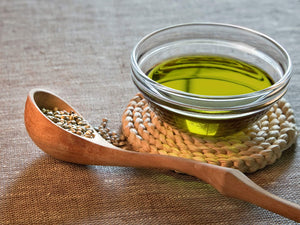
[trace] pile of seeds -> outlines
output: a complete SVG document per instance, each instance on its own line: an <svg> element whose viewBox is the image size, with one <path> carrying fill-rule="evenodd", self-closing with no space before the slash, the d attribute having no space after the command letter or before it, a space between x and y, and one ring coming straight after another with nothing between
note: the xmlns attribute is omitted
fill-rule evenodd
<svg viewBox="0 0 300 225"><path fill-rule="evenodd" d="M126 143L124 135L119 135L117 132L113 131L107 126L108 120L106 119L102 119L102 123L97 127L92 128L84 118L73 111L69 112L65 110L60 110L56 107L52 109L41 108L41 111L52 121L57 125L68 131L83 137L90 138L95 138L94 130L104 138L108 142L116 146L121 147L125 147L127 143Z"/></svg>
<svg viewBox="0 0 300 225"><path fill-rule="evenodd" d="M94 127L94 128L97 132L99 134L108 142L118 147L120 147L125 148L127 144L125 136L121 134L121 135L119 134L115 131L111 131L111 129L107 126L108 120L107 118L103 118L101 123L98 127Z"/></svg>

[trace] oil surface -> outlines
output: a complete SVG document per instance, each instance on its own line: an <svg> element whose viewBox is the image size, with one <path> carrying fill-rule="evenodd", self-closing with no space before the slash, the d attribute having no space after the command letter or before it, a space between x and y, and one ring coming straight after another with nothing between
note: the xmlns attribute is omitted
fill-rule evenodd
<svg viewBox="0 0 300 225"><path fill-rule="evenodd" d="M219 56L184 56L181 57L170 59L159 64L152 69L148 74L151 79L161 84L174 89L194 94L216 96L227 96L244 94L261 90L270 86L274 83L268 74L259 68L255 66L236 59Z"/></svg>

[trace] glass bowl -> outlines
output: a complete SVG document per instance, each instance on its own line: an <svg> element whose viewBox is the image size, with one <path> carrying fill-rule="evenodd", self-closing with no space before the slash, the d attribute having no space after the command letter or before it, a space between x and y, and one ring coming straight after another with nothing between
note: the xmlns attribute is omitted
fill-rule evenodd
<svg viewBox="0 0 300 225"><path fill-rule="evenodd" d="M269 108L285 94L291 77L291 61L289 56L285 49L275 41L266 35L250 29L234 25L213 23L192 23L190 24L182 24L169 27L158 30L146 36L139 41L134 48L131 55L131 73L133 82L143 95L151 107L161 119L181 130L199 135L208 136L225 136L240 131L256 121L269 110ZM189 55L205 55L222 56L237 59L255 66L265 71L273 80L274 84L262 90L239 95L221 96L215 96L199 95L173 89L163 85L149 78L147 74L154 66L168 59Z"/></svg>

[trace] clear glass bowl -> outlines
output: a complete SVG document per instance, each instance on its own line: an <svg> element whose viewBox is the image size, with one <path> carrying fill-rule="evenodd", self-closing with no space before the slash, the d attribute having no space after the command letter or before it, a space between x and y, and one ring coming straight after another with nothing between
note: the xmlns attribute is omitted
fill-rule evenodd
<svg viewBox="0 0 300 225"><path fill-rule="evenodd" d="M134 48L131 57L131 62L132 78L134 83L147 100L154 111L164 120L170 124L175 126L179 129L200 135L211 136L224 136L241 130L256 121L278 100L285 94L291 75L291 61L287 52L277 42L265 35L255 31L242 27L227 24L207 23L193 23L191 24L182 24L169 27L156 31L146 36L140 40ZM148 71L161 62L168 59L188 55L215 55L228 57L237 59L256 66L268 73L274 81L274 85L262 90L242 95L222 96L207 96L188 93L169 88L152 80L146 75Z"/></svg>

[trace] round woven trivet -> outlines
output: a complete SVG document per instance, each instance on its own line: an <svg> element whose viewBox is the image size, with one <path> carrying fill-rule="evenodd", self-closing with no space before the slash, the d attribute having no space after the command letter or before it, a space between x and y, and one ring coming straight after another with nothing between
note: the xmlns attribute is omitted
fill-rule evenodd
<svg viewBox="0 0 300 225"><path fill-rule="evenodd" d="M233 135L224 137L199 137L185 133L162 121L151 109L142 94L137 94L130 102L123 114L122 119L122 130L133 150L143 152L182 157L197 160L203 162L237 169L245 173L251 173L263 168L267 165L272 164L281 156L283 151L289 148L297 140L297 131L294 116L290 104L283 99L274 104L268 113L250 127Z"/></svg>

